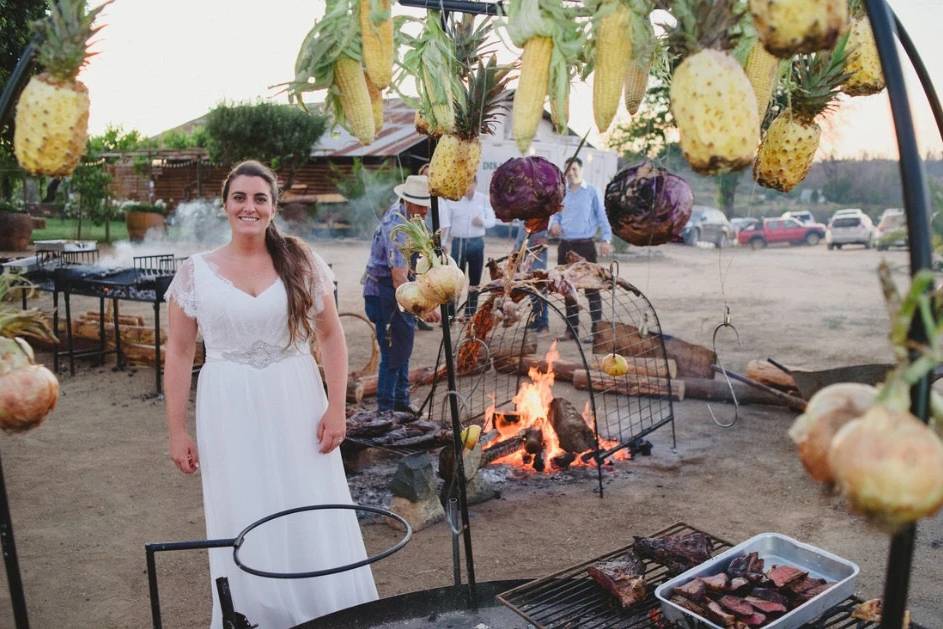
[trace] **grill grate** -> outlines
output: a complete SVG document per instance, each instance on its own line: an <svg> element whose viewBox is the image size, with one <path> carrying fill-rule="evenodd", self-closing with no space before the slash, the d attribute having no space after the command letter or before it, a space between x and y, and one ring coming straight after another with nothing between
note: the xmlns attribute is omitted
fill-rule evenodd
<svg viewBox="0 0 943 629"><path fill-rule="evenodd" d="M613 597L587 575L586 568L597 563L616 559L633 549L630 545L500 594L497 599L539 629L639 629L643 628L666 629L671 626L661 615L660 606L653 591L670 578L666 568L654 562L643 560L646 568L646 580L650 587L650 593L645 601L629 609L622 609ZM879 625L851 619L850 614L858 600L851 598L832 609L814 624L806 626L822 629L872 629ZM656 533L651 537L666 537L700 531L710 539L712 557L732 547L728 542L683 523L678 523Z"/></svg>

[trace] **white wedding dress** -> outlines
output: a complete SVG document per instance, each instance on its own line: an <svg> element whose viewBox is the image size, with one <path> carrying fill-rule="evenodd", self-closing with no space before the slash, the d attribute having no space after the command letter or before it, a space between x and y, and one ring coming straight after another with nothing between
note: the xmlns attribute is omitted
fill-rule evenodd
<svg viewBox="0 0 943 629"><path fill-rule="evenodd" d="M196 254L182 264L166 295L197 321L208 355L199 376L196 405L196 431L208 539L234 538L246 527L262 517L297 506L352 503L339 449L321 455L315 431L328 402L315 361L305 342L288 347L287 293L280 279L254 298L221 276L203 254ZM302 579L277 579L254 576L235 566L231 547L209 550L213 605L212 628L221 628L221 615L215 580L228 576L235 610L263 629L280 629L378 598L369 566L325 577ZM287 516L263 525L248 534L238 557L248 567L269 572L308 572L347 565L367 557L356 514L353 510L325 510ZM315 282L312 290L317 312L333 292L333 273L318 255L314 253Z"/></svg>

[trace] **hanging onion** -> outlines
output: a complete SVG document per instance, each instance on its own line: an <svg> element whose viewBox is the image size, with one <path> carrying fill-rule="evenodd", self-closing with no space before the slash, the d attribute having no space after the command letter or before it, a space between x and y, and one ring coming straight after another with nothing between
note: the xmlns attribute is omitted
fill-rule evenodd
<svg viewBox="0 0 943 629"><path fill-rule="evenodd" d="M435 308L438 304L433 296L425 293L419 283L415 282L407 282L402 284L396 289L395 296L397 302L403 310L410 313L418 316L422 316Z"/></svg>
<svg viewBox="0 0 943 629"><path fill-rule="evenodd" d="M59 389L58 381L52 372L43 366L34 364L32 350L23 339L0 337L0 428L13 432L21 432L39 425L55 406L58 399Z"/></svg>

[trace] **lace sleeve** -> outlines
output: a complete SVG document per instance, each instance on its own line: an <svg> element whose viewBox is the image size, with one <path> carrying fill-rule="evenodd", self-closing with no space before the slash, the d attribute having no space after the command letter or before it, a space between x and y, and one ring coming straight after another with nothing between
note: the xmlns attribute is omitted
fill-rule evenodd
<svg viewBox="0 0 943 629"><path fill-rule="evenodd" d="M309 249L314 273L312 289L312 294L314 301L314 306L315 314L320 314L324 307L324 298L333 299L334 289L335 275L332 270L320 255L312 250Z"/></svg>
<svg viewBox="0 0 943 629"><path fill-rule="evenodd" d="M165 298L168 302L172 299L184 312L189 317L195 319L197 316L197 307L198 305L194 279L194 266L192 258L187 258L178 269L166 292Z"/></svg>

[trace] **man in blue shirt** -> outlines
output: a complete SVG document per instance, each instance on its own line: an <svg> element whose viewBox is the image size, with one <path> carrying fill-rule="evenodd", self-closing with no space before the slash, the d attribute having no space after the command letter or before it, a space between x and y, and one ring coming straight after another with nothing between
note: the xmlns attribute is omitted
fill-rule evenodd
<svg viewBox="0 0 943 629"><path fill-rule="evenodd" d="M605 257L612 253L611 241L612 231L597 190L583 181L582 174L582 162L578 157L568 161L566 171L567 187L563 209L551 217L549 224L549 235L560 238L557 264L566 264L567 253L572 251L593 263L597 262L595 239L597 232L601 232L601 242L599 250ZM598 290L585 290L586 296L589 303L591 320L598 321L601 316L601 300ZM574 330L578 330L579 320L579 312L577 304L568 301L566 305L567 318ZM568 329L566 333L559 340L566 340L574 338Z"/></svg>
<svg viewBox="0 0 943 629"><path fill-rule="evenodd" d="M393 188L400 200L386 211L374 233L369 258L363 279L365 308L367 316L375 326L381 357L378 373L377 401L379 411L392 410L411 411L408 373L415 332L415 317L400 310L395 298L395 289L409 280L410 263L398 248L406 239L402 232L391 238L393 227L404 223L403 217L425 216L431 204L427 178L423 176L408 176L405 183ZM439 321L438 311L433 310L425 319L432 322Z"/></svg>
<svg viewBox="0 0 943 629"><path fill-rule="evenodd" d="M545 229L530 234L525 255L525 264L529 264L529 270L543 270L547 269L548 256L547 247L548 233ZM546 332L549 328L549 317L547 303L535 296L531 296L531 300L534 312L534 320L528 325L529 329L539 332ZM518 228L513 251L519 252L528 233L522 223Z"/></svg>

